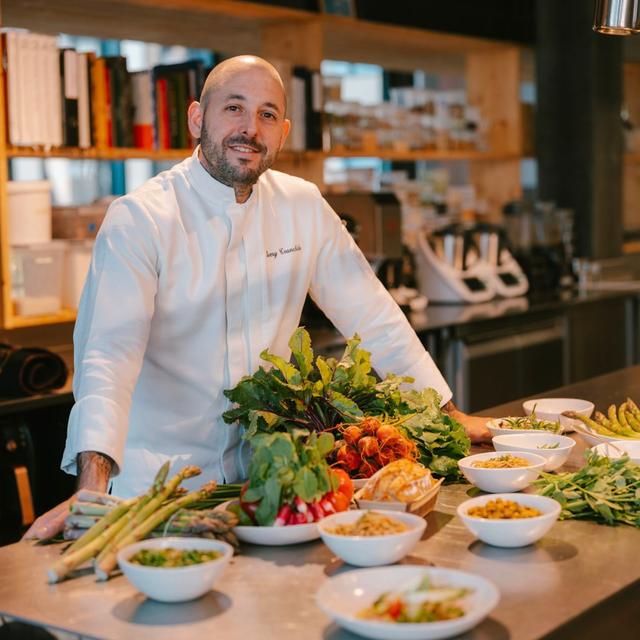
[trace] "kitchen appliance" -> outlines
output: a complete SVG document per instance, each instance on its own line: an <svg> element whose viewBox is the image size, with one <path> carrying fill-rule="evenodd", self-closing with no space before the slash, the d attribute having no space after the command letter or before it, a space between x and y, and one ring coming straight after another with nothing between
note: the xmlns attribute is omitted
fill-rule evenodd
<svg viewBox="0 0 640 640"><path fill-rule="evenodd" d="M602 34L615 35L632 35L640 32L640 3L636 0L597 0L595 9L593 30Z"/></svg>
<svg viewBox="0 0 640 640"><path fill-rule="evenodd" d="M419 289L430 301L448 303L478 303L488 301L496 295L494 280L491 274L491 268L481 257L472 235L460 226L453 224L431 233L419 233L415 252L416 272Z"/></svg>
<svg viewBox="0 0 640 640"><path fill-rule="evenodd" d="M478 248L481 259L491 267L489 273L497 295L505 298L521 296L527 293L529 286L527 278L519 264L510 251L508 244L505 230L500 226L487 223L478 223L470 231Z"/></svg>

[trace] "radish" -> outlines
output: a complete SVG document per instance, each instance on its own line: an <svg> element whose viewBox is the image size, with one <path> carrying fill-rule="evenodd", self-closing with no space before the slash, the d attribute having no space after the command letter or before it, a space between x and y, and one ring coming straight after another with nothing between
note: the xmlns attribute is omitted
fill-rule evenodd
<svg viewBox="0 0 640 640"><path fill-rule="evenodd" d="M285 526L290 520L292 512L291 506L287 504L283 504L278 512L275 520L273 526Z"/></svg>

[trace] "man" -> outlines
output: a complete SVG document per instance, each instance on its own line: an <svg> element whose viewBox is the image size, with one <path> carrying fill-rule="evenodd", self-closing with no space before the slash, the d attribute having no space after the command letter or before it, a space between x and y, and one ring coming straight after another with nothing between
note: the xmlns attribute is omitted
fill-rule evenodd
<svg viewBox="0 0 640 640"><path fill-rule="evenodd" d="M450 389L408 323L315 185L270 169L289 132L284 89L279 75L268 62L252 56L240 56L221 63L209 74L199 102L188 107L189 132L201 141L193 156L112 204L97 239L91 269L82 297L74 336L75 348L74 406L61 468L79 476L78 486L104 492L111 480L113 493L126 497L144 492L161 463L169 458L176 467L189 463L202 467L203 475L194 482L214 478L220 482L236 482L246 474L246 444L241 441L238 428L225 425L220 415L229 406L222 393L258 367L262 349L287 355L287 342L298 323L307 291L345 336L359 332L379 374L393 372L414 377L418 387L432 386L441 393L446 409L464 424L474 441L486 438L485 420L460 414L452 404ZM39 519L27 535L42 536L60 528L68 504L63 504Z"/></svg>

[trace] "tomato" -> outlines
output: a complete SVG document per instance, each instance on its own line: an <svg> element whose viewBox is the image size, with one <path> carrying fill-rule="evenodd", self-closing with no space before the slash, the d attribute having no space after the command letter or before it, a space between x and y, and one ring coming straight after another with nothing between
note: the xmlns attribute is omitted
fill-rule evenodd
<svg viewBox="0 0 640 640"><path fill-rule="evenodd" d="M243 497L248 489L249 487L249 481L247 480L243 485L240 494L240 506L245 513L250 519L254 524L257 524L256 520L255 513L260 503L259 501L249 502L244 501Z"/></svg>
<svg viewBox="0 0 640 640"><path fill-rule="evenodd" d="M340 493L345 495L349 501L353 498L354 490L353 483L347 472L342 469L332 469L333 475L337 477L339 481L339 484L336 492Z"/></svg>
<svg viewBox="0 0 640 640"><path fill-rule="evenodd" d="M328 493L327 496L328 498L333 505L336 512L339 512L348 510L350 504L350 500L345 494L338 492Z"/></svg>
<svg viewBox="0 0 640 640"><path fill-rule="evenodd" d="M387 613L392 619L397 620L401 613L402 613L403 605L401 600L398 600L391 603L387 609Z"/></svg>

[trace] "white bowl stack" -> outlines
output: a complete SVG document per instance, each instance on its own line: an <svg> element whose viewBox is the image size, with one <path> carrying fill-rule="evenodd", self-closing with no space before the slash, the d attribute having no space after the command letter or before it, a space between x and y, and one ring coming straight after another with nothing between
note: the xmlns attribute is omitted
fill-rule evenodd
<svg viewBox="0 0 640 640"><path fill-rule="evenodd" d="M536 433L513 434L497 436L491 440L496 451L528 452L544 457L546 461L543 471L549 471L556 470L565 463L576 443L573 439L562 435L542 432Z"/></svg>

